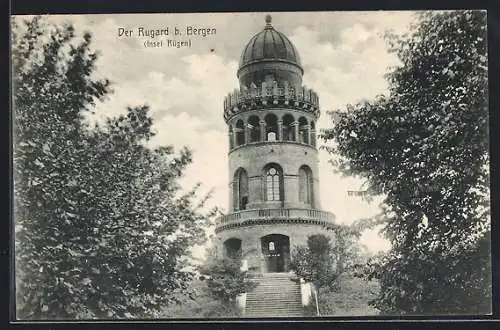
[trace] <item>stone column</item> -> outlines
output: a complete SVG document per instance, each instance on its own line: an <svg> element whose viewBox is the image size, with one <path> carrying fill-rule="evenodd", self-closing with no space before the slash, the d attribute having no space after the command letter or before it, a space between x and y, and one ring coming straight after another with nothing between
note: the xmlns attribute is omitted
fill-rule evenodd
<svg viewBox="0 0 500 330"><path fill-rule="evenodd" d="M306 131L306 137L307 139L306 144L311 144L311 127L310 125L306 125L305 127Z"/></svg>
<svg viewBox="0 0 500 330"><path fill-rule="evenodd" d="M236 129L234 129L233 134L233 143L234 147L238 146L237 141L237 134Z"/></svg>
<svg viewBox="0 0 500 330"><path fill-rule="evenodd" d="M250 128L248 127L248 123L245 123L244 128L245 139L246 143L249 143L251 141L250 138Z"/></svg>
<svg viewBox="0 0 500 330"><path fill-rule="evenodd" d="M311 129L310 138L311 139L310 144L315 147L316 147L316 132L314 129L312 131Z"/></svg>
<svg viewBox="0 0 500 330"><path fill-rule="evenodd" d="M300 142L299 129L299 124L296 120L293 124L294 125L295 139L296 142Z"/></svg>
<svg viewBox="0 0 500 330"><path fill-rule="evenodd" d="M278 133L277 140L279 141L283 140L283 122L280 118L277 123L278 127L277 132Z"/></svg>
<svg viewBox="0 0 500 330"><path fill-rule="evenodd" d="M260 139L261 141L265 141L266 139L266 124L264 120L260 120L262 121L259 121L260 127Z"/></svg>
<svg viewBox="0 0 500 330"><path fill-rule="evenodd" d="M233 144L235 148L238 146L238 133L236 132L236 128L233 132Z"/></svg>

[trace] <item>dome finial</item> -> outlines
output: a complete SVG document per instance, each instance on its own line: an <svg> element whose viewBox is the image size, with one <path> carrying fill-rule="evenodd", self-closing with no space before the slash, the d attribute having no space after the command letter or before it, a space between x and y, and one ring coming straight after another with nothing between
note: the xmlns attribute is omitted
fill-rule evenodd
<svg viewBox="0 0 500 330"><path fill-rule="evenodd" d="M271 15L267 14L269 15L266 15L265 19L266 25L267 28L272 27L271 22L272 22L272 18Z"/></svg>

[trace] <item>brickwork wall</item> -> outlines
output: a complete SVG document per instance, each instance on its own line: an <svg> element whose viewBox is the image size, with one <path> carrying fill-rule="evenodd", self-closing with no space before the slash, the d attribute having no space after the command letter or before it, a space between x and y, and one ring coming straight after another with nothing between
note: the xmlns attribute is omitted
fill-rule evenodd
<svg viewBox="0 0 500 330"><path fill-rule="evenodd" d="M310 204L305 204L299 201L299 168L303 165L309 166L312 172L313 182L313 204L315 209L320 209L318 167L318 157L317 150L309 146L295 143L274 142L265 142L255 145L244 146L231 152L229 159L229 209L233 211L233 186L234 174L239 167L244 168L248 175L249 197L247 209L270 208L284 207L287 208L311 208ZM277 163L282 167L284 176L284 203L264 201L264 186L263 167L270 163Z"/></svg>
<svg viewBox="0 0 500 330"><path fill-rule="evenodd" d="M223 242L231 238L236 238L242 241L241 247L244 259L248 260L248 266L250 271L259 272L266 272L266 262L262 253L261 238L271 234L279 234L288 236L290 244L290 252L293 253L294 248L298 245L306 245L308 236L315 234L322 234L331 237L332 243L334 243L334 237L332 231L327 231L322 227L317 225L301 224L292 225L288 224L271 224L267 225L259 225L228 230L218 233L217 238L217 255L221 256L225 254Z"/></svg>

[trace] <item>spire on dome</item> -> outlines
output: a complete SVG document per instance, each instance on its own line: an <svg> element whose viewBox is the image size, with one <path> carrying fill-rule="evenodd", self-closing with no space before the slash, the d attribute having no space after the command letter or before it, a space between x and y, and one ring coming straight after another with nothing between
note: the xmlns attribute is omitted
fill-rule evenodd
<svg viewBox="0 0 500 330"><path fill-rule="evenodd" d="M271 21L272 23L272 19L271 15L267 14L269 15L266 15L265 20L266 24L266 28L272 28Z"/></svg>

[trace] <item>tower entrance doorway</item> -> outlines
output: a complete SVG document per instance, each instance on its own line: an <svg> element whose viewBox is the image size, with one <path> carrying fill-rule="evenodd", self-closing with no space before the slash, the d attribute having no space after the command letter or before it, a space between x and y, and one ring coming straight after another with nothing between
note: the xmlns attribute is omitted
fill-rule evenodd
<svg viewBox="0 0 500 330"><path fill-rule="evenodd" d="M275 272L289 272L290 256L290 248L289 237L285 235L277 234L273 234L262 237L261 240L262 253L265 261L264 272L270 273Z"/></svg>

